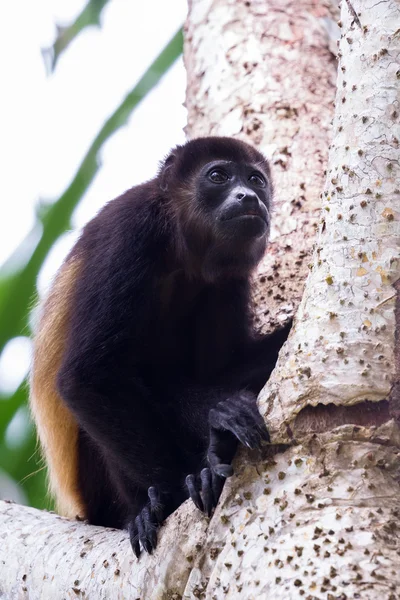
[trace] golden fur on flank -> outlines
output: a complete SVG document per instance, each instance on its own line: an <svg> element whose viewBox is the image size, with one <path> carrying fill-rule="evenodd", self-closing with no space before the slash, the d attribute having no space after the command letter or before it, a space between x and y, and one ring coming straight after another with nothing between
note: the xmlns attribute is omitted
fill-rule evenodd
<svg viewBox="0 0 400 600"><path fill-rule="evenodd" d="M49 491L55 496L57 511L66 517L85 516L85 510L78 485L78 427L76 421L58 393L56 385L57 374L61 364L68 328L74 285L77 280L81 264L78 259L70 259L60 270L48 297L44 305L34 341L34 352L31 376L31 385L30 404L44 456L47 462L49 477Z"/></svg>

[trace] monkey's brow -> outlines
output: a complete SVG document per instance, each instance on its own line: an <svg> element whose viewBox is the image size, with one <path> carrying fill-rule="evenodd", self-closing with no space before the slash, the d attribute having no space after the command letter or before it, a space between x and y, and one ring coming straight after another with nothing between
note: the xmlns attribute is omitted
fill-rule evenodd
<svg viewBox="0 0 400 600"><path fill-rule="evenodd" d="M265 164L264 162L260 160L260 161L255 162L252 164L257 167L261 169L259 170L263 170Z"/></svg>
<svg viewBox="0 0 400 600"><path fill-rule="evenodd" d="M216 159L212 161L209 162L214 163L233 164L235 164L235 161L223 159Z"/></svg>
<svg viewBox="0 0 400 600"><path fill-rule="evenodd" d="M239 164L254 167L262 166L262 162L253 163L251 162L246 162L242 160L236 160L220 159L217 159L210 161L210 164L216 163L221 164L232 165Z"/></svg>
<svg viewBox="0 0 400 600"><path fill-rule="evenodd" d="M243 161L237 160L220 159L216 159L211 161L207 164L214 165L220 164L227 165L244 164L248 167L259 169L265 176L267 178L269 177L268 176L264 168L264 164L263 161L249 162L248 163Z"/></svg>

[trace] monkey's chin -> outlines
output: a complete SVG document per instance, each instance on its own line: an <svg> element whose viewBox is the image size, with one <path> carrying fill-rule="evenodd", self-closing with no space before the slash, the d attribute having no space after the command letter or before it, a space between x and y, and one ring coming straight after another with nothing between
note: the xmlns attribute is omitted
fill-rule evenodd
<svg viewBox="0 0 400 600"><path fill-rule="evenodd" d="M266 235L268 231L268 223L260 216L252 214L242 214L223 222L225 232L237 240L239 238L244 240L246 239L250 240L262 237Z"/></svg>

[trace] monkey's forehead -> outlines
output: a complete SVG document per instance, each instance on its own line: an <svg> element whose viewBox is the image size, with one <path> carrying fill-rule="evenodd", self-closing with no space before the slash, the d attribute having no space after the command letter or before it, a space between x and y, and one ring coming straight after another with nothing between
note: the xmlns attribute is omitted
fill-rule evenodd
<svg viewBox="0 0 400 600"><path fill-rule="evenodd" d="M269 164L266 158L257 149L242 141L226 137L210 137L206 138L198 138L190 141L183 146L177 147L171 154L167 161L175 162L175 166L179 172L187 175L191 172L196 171L204 165L213 161L223 160L239 164L249 163L257 166L269 175L270 169Z"/></svg>
<svg viewBox="0 0 400 600"><path fill-rule="evenodd" d="M250 169L256 168L268 174L270 172L266 168L265 162L244 160L233 160L222 158L217 158L200 164L200 169L211 168L214 166L239 167Z"/></svg>

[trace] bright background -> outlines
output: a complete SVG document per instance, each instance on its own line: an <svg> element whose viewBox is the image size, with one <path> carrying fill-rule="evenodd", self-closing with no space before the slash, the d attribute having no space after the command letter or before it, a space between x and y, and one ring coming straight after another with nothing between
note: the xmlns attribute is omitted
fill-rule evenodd
<svg viewBox="0 0 400 600"><path fill-rule="evenodd" d="M106 4L100 14L101 27L85 27L60 56L54 71L50 72L51 48L57 36L57 25L67 26L75 21L85 8L86 1L77 0L13 0L2 4L0 12L0 334L13 318L12 311L2 306L2 297L10 296L17 277L19 285L24 285L24 266L41 236L42 226L38 214L60 198L71 182L86 152L107 118L112 114L184 22L187 8L185 0L149 0L142 2L131 0L90 0L93 7ZM175 144L183 142L186 112L183 106L185 91L185 74L181 56L132 113L126 126L122 127L102 146L98 156L102 164L93 181L73 212L67 232L58 237L38 271L37 284L40 295L44 293L83 225L108 201L128 188L153 176L159 162ZM29 367L31 347L28 325L12 329L14 333L7 338L0 359L0 498L6 497L43 507L44 487L43 470L32 476L40 467L26 403L26 389L23 383Z"/></svg>

